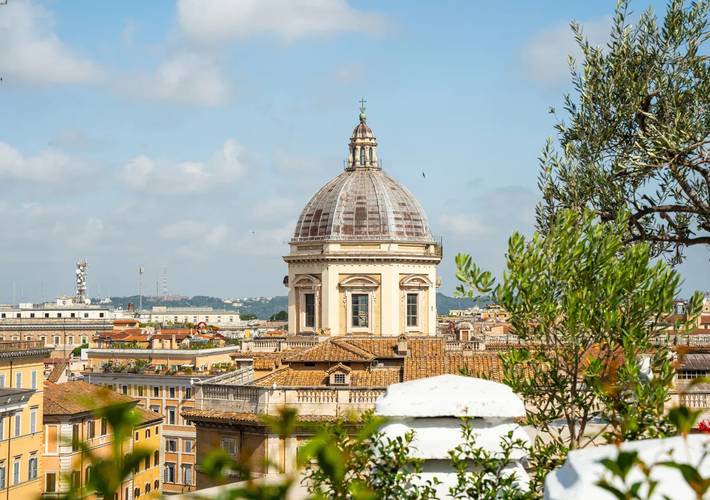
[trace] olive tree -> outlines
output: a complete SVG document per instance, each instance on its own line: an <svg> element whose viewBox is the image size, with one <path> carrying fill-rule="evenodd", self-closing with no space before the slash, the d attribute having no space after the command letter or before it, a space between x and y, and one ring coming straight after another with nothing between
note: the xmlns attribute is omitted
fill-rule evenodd
<svg viewBox="0 0 710 500"><path fill-rule="evenodd" d="M590 211L565 210L558 213L545 234L537 233L528 241L518 232L510 237L502 282L494 289L494 300L509 312L513 333L521 340L521 346L501 354L505 382L524 398L528 409L526 422L538 429L543 439L538 440L540 469L547 470L559 463L569 449L584 447L597 438L617 442L628 439L663 436L673 430L664 417L673 375L672 362L667 346L656 342L658 333L665 328L681 283L680 275L663 260L653 261L649 243L625 244L627 219L602 224ZM492 278L475 266L468 255L458 255L459 293L471 295L491 288ZM688 324L701 308L702 296L697 292L689 302ZM596 435L590 434L589 423L595 418L603 424Z"/></svg>
<svg viewBox="0 0 710 500"><path fill-rule="evenodd" d="M670 0L663 20L659 21L650 9L642 13L638 22L632 26L627 1L620 1L617 7L609 40L605 47L594 46L586 40L580 26L573 23L572 29L583 56L579 70L570 60L573 92L564 97L565 118L556 125L557 142L550 141L542 154L539 183L544 199L537 209L538 227L545 231L556 212L563 208L589 208L604 221L615 221L620 213L628 212L626 241L650 241L654 253L667 253L675 263L681 260L683 248L694 245L710 245L710 29L710 1L702 0L686 5L683 0Z"/></svg>

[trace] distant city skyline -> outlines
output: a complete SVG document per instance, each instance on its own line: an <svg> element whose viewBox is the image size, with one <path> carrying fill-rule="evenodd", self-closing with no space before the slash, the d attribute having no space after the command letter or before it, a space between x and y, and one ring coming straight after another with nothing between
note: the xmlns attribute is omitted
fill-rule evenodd
<svg viewBox="0 0 710 500"><path fill-rule="evenodd" d="M484 3L334 0L328 7L311 2L262 0L256 3L213 0L211 9L201 9L199 1L98 3L85 0L66 2L11 0L0 8L0 35L6 47L0 54L0 106L6 119L0 121L0 303L48 300L73 293L75 262L88 260L88 295L93 297L137 295L140 265L144 267L143 290L147 296L162 291L165 268L169 294L235 297L284 295L285 256L300 210L323 183L341 171L361 97L368 101L368 121L377 137L385 171L406 186L422 204L435 235L443 240L442 291L450 296L455 286L454 254L469 251L480 266L501 274L508 237L516 229L530 236L534 226L538 156L555 123L548 107L558 106L569 87L566 56L577 52L567 23L579 20L593 43L605 42L615 1L573 1ZM710 288L710 250L694 247L680 270L685 280L683 295ZM636 13L651 5L662 14L665 2L632 1Z"/></svg>

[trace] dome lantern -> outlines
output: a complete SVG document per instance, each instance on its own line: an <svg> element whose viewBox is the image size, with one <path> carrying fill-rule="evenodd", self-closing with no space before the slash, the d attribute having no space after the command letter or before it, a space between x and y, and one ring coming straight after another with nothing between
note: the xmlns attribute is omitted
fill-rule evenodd
<svg viewBox="0 0 710 500"><path fill-rule="evenodd" d="M353 131L350 140L349 147L349 151L346 170L352 170L358 168L371 168L380 169L380 165L377 156L377 143L374 134L366 122L366 116L365 99L360 99L360 107L359 122Z"/></svg>

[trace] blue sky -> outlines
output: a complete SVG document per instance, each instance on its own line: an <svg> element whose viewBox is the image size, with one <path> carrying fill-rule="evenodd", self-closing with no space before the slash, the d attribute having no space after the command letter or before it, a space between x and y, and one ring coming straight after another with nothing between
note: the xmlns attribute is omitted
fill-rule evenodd
<svg viewBox="0 0 710 500"><path fill-rule="evenodd" d="M123 295L137 292L137 267L143 264L148 291L166 267L170 293L242 296L285 294L281 281L287 268L281 259L301 208L323 183L340 172L361 95L368 101L368 121L377 135L385 170L409 188L423 204L435 233L443 239L446 257L440 268L445 293L454 289L453 255L468 250L483 267L500 272L508 236L515 229L531 234L536 200L537 157L554 124L547 108L558 104L568 85L566 54L576 52L567 24L573 19L582 23L591 40L602 44L608 32L614 1L535 2L282 0L74 1L70 2L12 0L0 8L0 110L0 216L3 228L0 243L0 302L11 301L14 282L17 300L39 300L71 292L74 260L87 258L91 295ZM708 251L694 250L682 268L687 290L708 288ZM637 1L632 6L638 12L650 3Z"/></svg>

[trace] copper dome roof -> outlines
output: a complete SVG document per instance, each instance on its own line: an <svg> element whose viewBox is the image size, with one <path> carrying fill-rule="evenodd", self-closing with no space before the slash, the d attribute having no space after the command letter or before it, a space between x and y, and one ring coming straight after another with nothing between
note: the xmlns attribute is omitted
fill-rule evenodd
<svg viewBox="0 0 710 500"><path fill-rule="evenodd" d="M303 210L297 223L292 242L325 241L389 241L434 242L433 238L423 209L413 195L404 187L381 170L377 154L377 144L374 135L365 122L364 111L360 116L360 122L355 128L351 137L348 161L345 171L324 185L311 199Z"/></svg>

